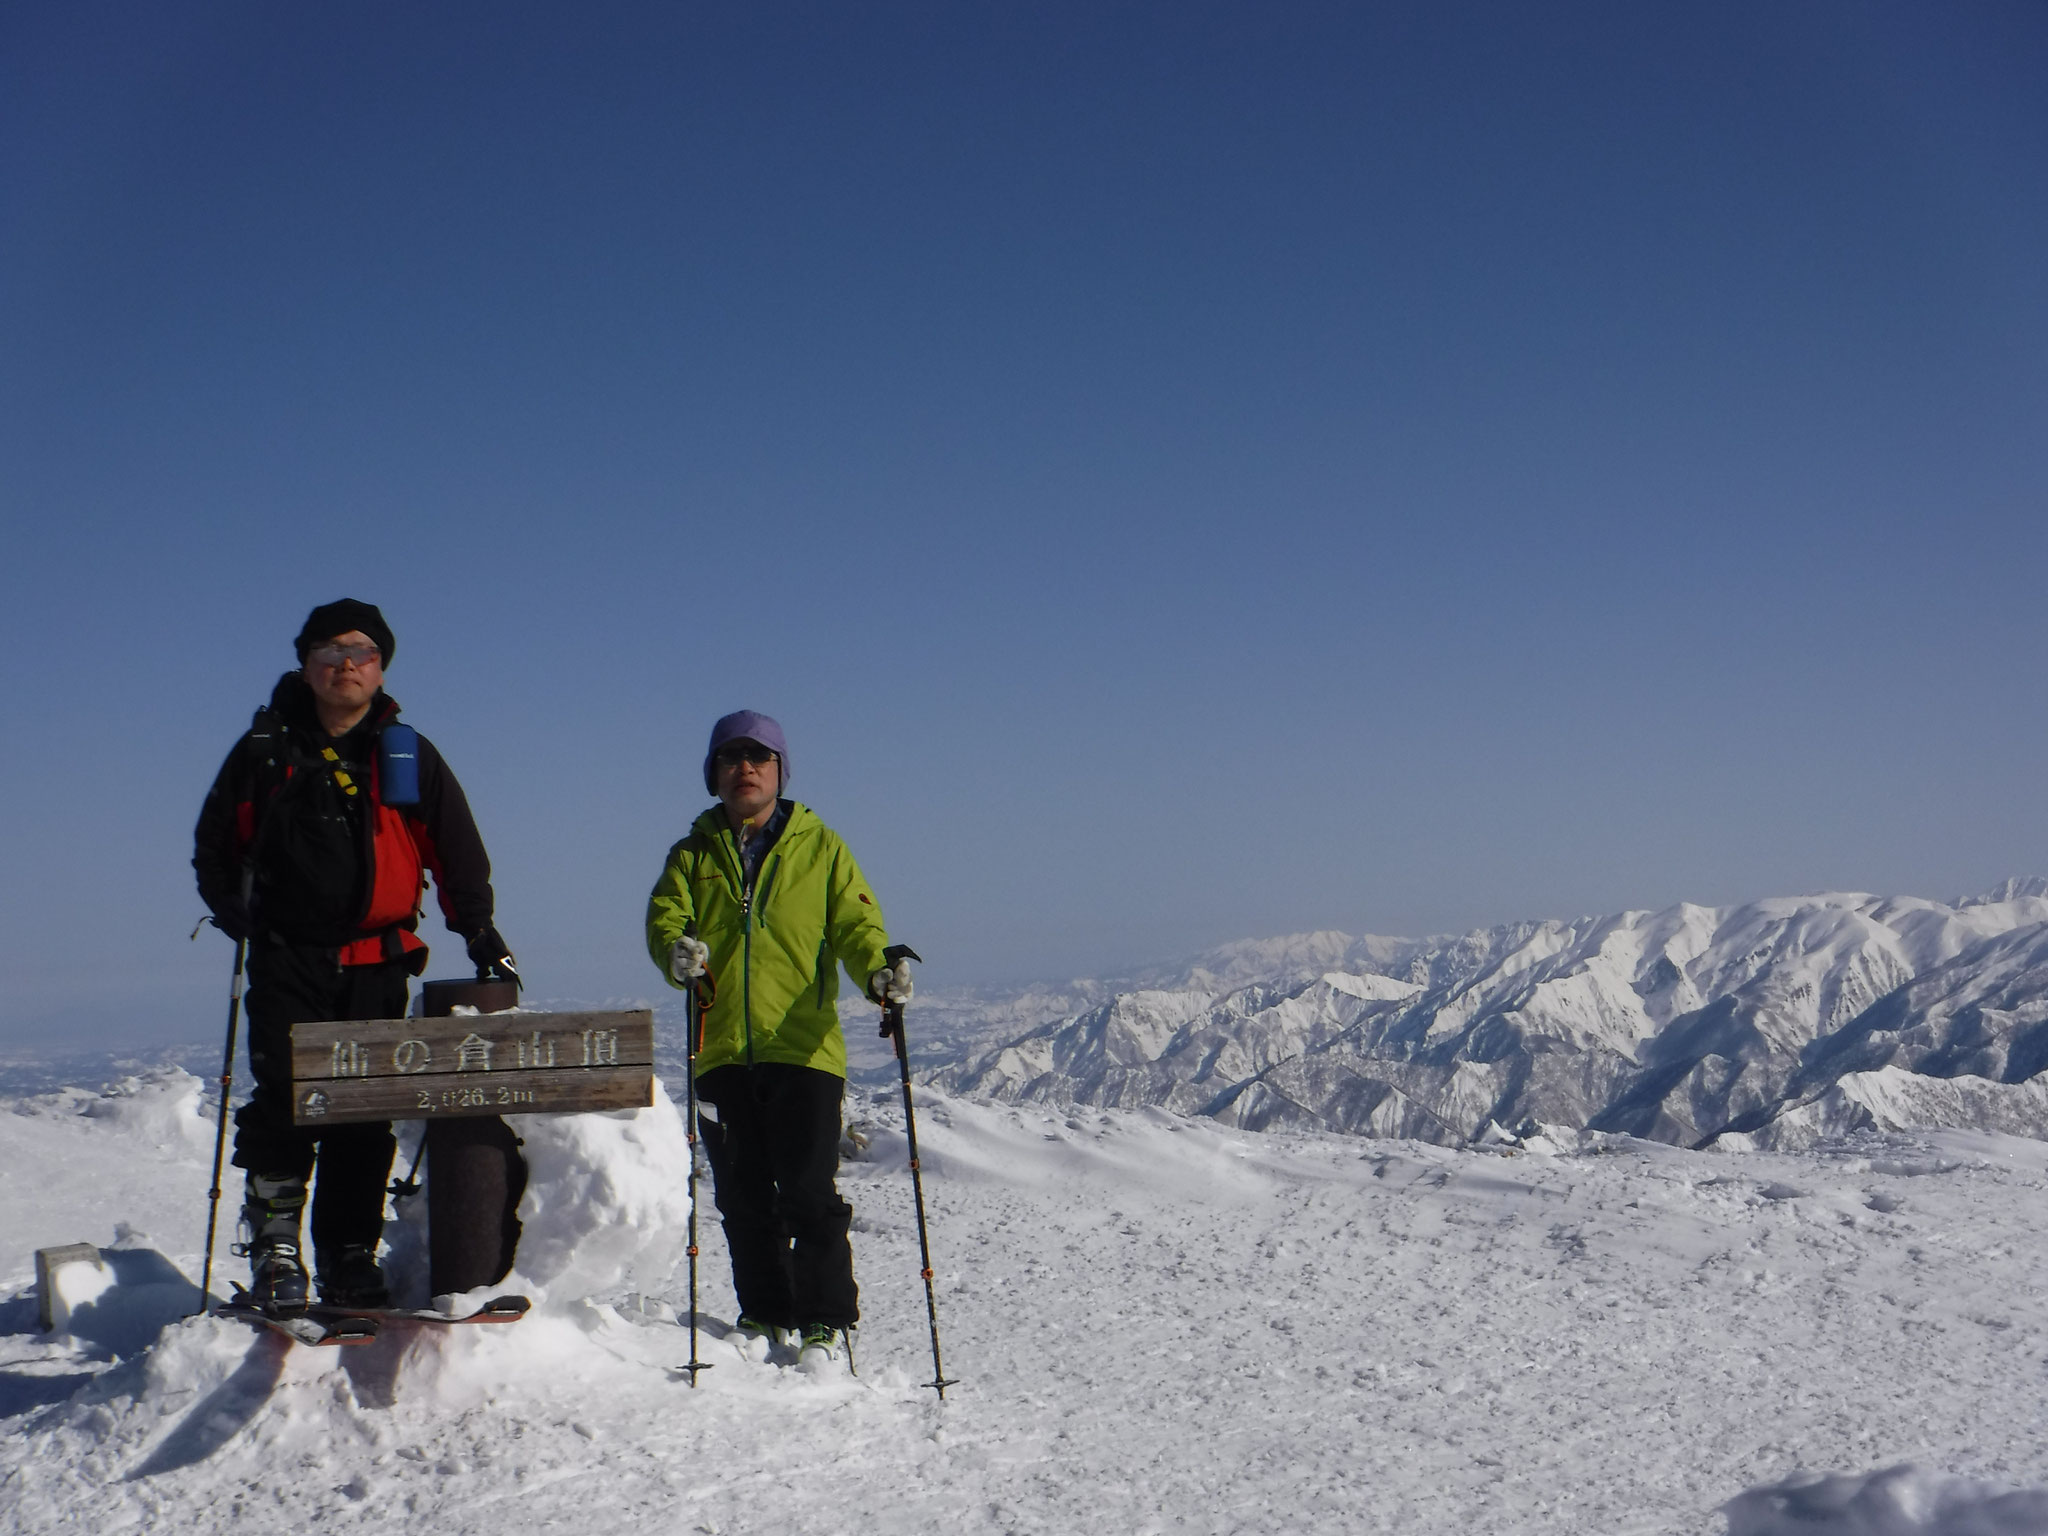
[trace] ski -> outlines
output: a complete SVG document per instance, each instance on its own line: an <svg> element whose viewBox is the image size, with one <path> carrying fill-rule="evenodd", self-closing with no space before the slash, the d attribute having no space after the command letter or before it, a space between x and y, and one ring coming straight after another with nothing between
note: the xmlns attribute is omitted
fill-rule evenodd
<svg viewBox="0 0 2048 1536"><path fill-rule="evenodd" d="M214 1308L215 1315L237 1319L272 1331L300 1344L319 1347L350 1346L372 1343L378 1336L377 1320L367 1317L322 1319L307 1315L279 1315L250 1304L230 1302Z"/></svg>
<svg viewBox="0 0 2048 1536"><path fill-rule="evenodd" d="M527 1296L503 1295L492 1299L475 1311L467 1314L453 1315L429 1309L381 1308L353 1307L316 1302L309 1306L307 1315L317 1320L339 1324L351 1320L365 1321L375 1325L387 1322L418 1323L438 1325L497 1324L516 1323L528 1313L531 1304Z"/></svg>

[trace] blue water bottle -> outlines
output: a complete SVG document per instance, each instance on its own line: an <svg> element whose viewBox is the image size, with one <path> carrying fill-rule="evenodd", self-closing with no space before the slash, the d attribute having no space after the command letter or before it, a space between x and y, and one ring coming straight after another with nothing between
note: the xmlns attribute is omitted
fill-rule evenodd
<svg viewBox="0 0 2048 1536"><path fill-rule="evenodd" d="M410 806L419 804L418 735L410 726L395 722L383 728L379 736L379 764L380 798L385 805Z"/></svg>

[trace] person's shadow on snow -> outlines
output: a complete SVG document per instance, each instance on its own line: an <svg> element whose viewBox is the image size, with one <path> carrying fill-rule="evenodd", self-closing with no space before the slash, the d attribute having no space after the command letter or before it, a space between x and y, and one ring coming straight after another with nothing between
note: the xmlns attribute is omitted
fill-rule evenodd
<svg viewBox="0 0 2048 1536"><path fill-rule="evenodd" d="M228 1378L199 1402L142 1463L125 1475L129 1482L186 1467L208 1459L252 1421L274 1391L292 1344L285 1337L265 1331L257 1335L243 1361Z"/></svg>

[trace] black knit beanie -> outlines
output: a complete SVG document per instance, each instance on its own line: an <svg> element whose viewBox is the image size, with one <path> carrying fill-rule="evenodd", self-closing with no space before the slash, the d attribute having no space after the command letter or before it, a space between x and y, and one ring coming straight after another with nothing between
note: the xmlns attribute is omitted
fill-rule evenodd
<svg viewBox="0 0 2048 1536"><path fill-rule="evenodd" d="M315 608L310 614L295 642L296 653L302 666L313 647L349 631L360 631L376 644L380 652L382 665L388 666L395 652L395 641L391 631L377 607L357 600L345 598Z"/></svg>

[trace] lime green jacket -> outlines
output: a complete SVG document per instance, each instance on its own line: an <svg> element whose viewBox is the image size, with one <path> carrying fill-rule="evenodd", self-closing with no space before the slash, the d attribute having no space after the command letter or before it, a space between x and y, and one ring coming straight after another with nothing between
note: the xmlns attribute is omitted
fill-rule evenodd
<svg viewBox="0 0 2048 1536"><path fill-rule="evenodd" d="M836 1009L841 966L863 991L868 977L883 966L887 937L881 910L846 845L805 806L793 803L787 824L761 866L751 902L744 895L738 844L721 805L700 814L687 837L674 844L649 899L646 924L649 953L666 978L673 941L687 932L710 945L709 970L717 988L696 1057L697 1074L731 1063L785 1063L846 1075L846 1051Z"/></svg>

